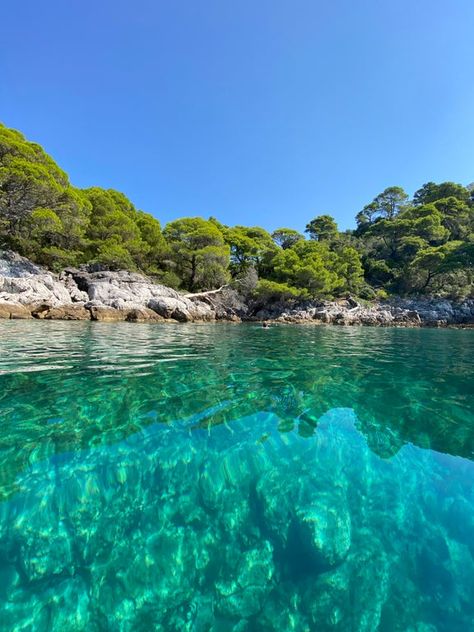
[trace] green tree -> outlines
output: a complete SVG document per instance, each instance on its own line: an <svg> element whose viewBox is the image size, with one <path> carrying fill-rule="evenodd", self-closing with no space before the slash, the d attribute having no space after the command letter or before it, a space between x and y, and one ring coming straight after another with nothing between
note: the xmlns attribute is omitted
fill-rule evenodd
<svg viewBox="0 0 474 632"><path fill-rule="evenodd" d="M90 206L78 190L70 186L67 176L44 151L38 144L28 142L19 132L0 126L0 238L4 244L17 250L23 254L41 256L41 248L50 246L45 234L41 233L38 222L43 211L47 209L61 221L61 231L57 223L54 237L57 247L66 248L72 251L81 247L85 227L87 223ZM43 242L39 244L37 240L41 234ZM32 225L37 224L32 234ZM33 216L39 210L39 215Z"/></svg>
<svg viewBox="0 0 474 632"><path fill-rule="evenodd" d="M229 247L225 244L223 235L214 223L197 217L180 219L167 224L164 230L164 235L170 247L170 260L180 278L182 279L184 287L190 291L213 289L225 283L228 278L227 270L229 262Z"/></svg>
<svg viewBox="0 0 474 632"><path fill-rule="evenodd" d="M291 247L298 241L304 239L304 236L296 230L289 228L279 228L273 232L271 236L274 242L283 249L287 249Z"/></svg>
<svg viewBox="0 0 474 632"><path fill-rule="evenodd" d="M124 267L125 261L133 269L137 267L137 263L146 247L142 239L140 229L137 223L138 213L122 194L112 190L105 190L98 187L94 187L83 191L91 205L92 210L89 224L85 235L89 241L88 254L94 260L107 265L109 261L115 267ZM123 256L125 251L128 256Z"/></svg>
<svg viewBox="0 0 474 632"><path fill-rule="evenodd" d="M444 182L440 184L437 184L433 182L428 182L415 192L413 199L413 203L418 206L429 204L442 199L453 197L465 203L470 203L470 191L465 187L459 184L451 182Z"/></svg>
<svg viewBox="0 0 474 632"><path fill-rule="evenodd" d="M280 250L273 258L273 272L275 280L306 291L308 296L330 296L335 293L352 292L356 293L363 280L363 271L359 253L353 248L349 246L344 246L332 251L327 242L320 242L299 240L293 247L285 250Z"/></svg>
<svg viewBox="0 0 474 632"><path fill-rule="evenodd" d="M160 273L164 261L168 253L169 249L162 231L160 223L157 219L150 214L138 211L136 215L136 224L139 230L142 244L141 249L137 256L137 260L140 268L150 273Z"/></svg>
<svg viewBox="0 0 474 632"><path fill-rule="evenodd" d="M474 295L474 185L464 186L452 182L426 183L415 193L412 205L402 187L388 187L357 215L358 230L339 233L334 219L327 215L317 216L305 227L311 238L307 240L293 228L280 228L270 234L261 227L225 226L216 219L186 218L171 222L162 233L158 219L137 209L125 195L114 190L95 187L81 191L71 185L66 174L40 146L25 139L21 133L0 125L0 247L9 247L55 270L92 260L112 269L123 268L142 270L173 286L195 290L216 288L228 279L229 271L246 294L284 298L336 296L349 292L374 296L373 288L399 293L419 293L458 297Z"/></svg>
<svg viewBox="0 0 474 632"><path fill-rule="evenodd" d="M328 215L322 215L315 218L308 223L306 227L305 232L309 234L311 239L319 241L324 241L336 238L338 234L338 229L337 224L333 218Z"/></svg>
<svg viewBox="0 0 474 632"><path fill-rule="evenodd" d="M455 240L460 240L467 239L470 234L474 233L474 207L463 201L451 196L434 201L433 206L441 213L443 226L449 231L450 239Z"/></svg>
<svg viewBox="0 0 474 632"><path fill-rule="evenodd" d="M272 255L276 252L277 248L270 234L262 228L258 227L252 227L237 226L226 229L224 233L225 241L230 246L231 265L231 269L234 276L242 273L250 267L254 267L257 271L259 276L263 276L265 272Z"/></svg>
<svg viewBox="0 0 474 632"><path fill-rule="evenodd" d="M356 219L359 228L363 228L370 225L377 219L393 219L399 213L407 208L408 196L402 187L395 186L387 188L381 193L374 198L372 202L364 207L364 209L357 214Z"/></svg>
<svg viewBox="0 0 474 632"><path fill-rule="evenodd" d="M120 242L119 238L115 236L111 236L97 244L94 258L94 262L102 264L106 269L115 270L126 269L130 270L135 268L135 263L130 252L124 244Z"/></svg>
<svg viewBox="0 0 474 632"><path fill-rule="evenodd" d="M334 263L334 270L338 277L339 281L336 289L340 292L347 292L357 294L362 286L364 279L364 272L360 255L356 249L350 246L344 246L337 250L337 257Z"/></svg>

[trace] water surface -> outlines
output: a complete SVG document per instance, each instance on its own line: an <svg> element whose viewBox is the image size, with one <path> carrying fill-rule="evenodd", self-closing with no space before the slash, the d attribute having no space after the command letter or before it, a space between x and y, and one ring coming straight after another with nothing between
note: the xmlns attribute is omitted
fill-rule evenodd
<svg viewBox="0 0 474 632"><path fill-rule="evenodd" d="M474 619L474 484L473 331L277 326L265 330L256 325L170 325L0 321L0 619L7 630L177 630L227 632L284 630L399 631L461 631L470 630Z"/></svg>

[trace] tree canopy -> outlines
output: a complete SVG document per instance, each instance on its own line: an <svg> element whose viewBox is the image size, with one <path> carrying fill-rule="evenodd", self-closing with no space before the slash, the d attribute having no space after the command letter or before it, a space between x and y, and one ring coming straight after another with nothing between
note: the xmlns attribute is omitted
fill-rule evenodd
<svg viewBox="0 0 474 632"><path fill-rule="evenodd" d="M109 269L125 268L144 272L169 285L189 291L209 290L231 281L245 293L270 300L277 299L332 297L352 294L367 298L389 293L406 295L421 294L456 297L473 296L474 242L474 184L466 186L454 182L426 183L417 190L411 200L402 187L387 187L356 213L357 229L340 232L334 218L329 214L318 215L308 221L305 231L309 238L289 227L278 228L271 234L262 227L226 226L214 218L187 217L170 222L162 229L157 218L136 208L122 192L98 187L79 189L70 184L68 176L38 144L30 142L19 132L0 125L0 248L10 248L54 270L91 262Z"/></svg>

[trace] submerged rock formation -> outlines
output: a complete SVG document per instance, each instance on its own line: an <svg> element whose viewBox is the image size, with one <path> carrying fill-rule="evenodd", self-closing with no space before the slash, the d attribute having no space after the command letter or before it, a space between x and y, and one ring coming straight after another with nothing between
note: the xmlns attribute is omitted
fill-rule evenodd
<svg viewBox="0 0 474 632"><path fill-rule="evenodd" d="M0 614L6 630L165 630L171 632L273 632L283 630L353 632L470 629L474 614L474 549L473 542L472 463L406 445L394 459L383 460L372 453L357 430L357 419L349 409L334 409L321 417L318 432L310 439L276 431L277 419L264 413L210 429L199 429L190 420L168 425L155 424L121 442L39 460L18 477L18 493L0 505L0 542L3 559ZM259 441L263 431L268 439Z"/></svg>
<svg viewBox="0 0 474 632"><path fill-rule="evenodd" d="M384 326L431 326L470 325L474 323L474 298L458 302L442 299L394 299L367 304L360 303L351 298L334 301L296 301L292 303L274 303L263 305L250 301L247 305L232 289L225 289L220 293L185 295L163 285L158 284L143 275L126 271L94 271L88 266L78 269L67 269L57 275L10 251L0 252L0 318L27 318L77 320L147 322L176 321L180 322L225 320L229 321L252 320L271 320L284 323L301 323Z"/></svg>

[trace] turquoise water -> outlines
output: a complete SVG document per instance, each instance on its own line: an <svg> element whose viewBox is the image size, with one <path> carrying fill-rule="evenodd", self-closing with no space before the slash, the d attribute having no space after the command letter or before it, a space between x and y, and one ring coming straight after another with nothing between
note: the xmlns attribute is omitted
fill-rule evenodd
<svg viewBox="0 0 474 632"><path fill-rule="evenodd" d="M10 631L272 631L472 631L474 615L474 331L275 326L267 331L256 325L157 325L0 321L0 628Z"/></svg>

